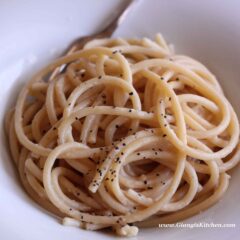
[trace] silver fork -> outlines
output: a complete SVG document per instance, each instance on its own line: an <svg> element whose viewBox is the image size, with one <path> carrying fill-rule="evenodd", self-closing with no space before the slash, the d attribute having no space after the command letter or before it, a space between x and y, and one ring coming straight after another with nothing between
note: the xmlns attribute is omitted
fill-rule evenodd
<svg viewBox="0 0 240 240"><path fill-rule="evenodd" d="M123 9L120 10L114 18L105 28L98 32L91 35L81 37L77 39L72 43L70 45L64 53L63 55L70 54L75 51L82 48L88 41L99 38L111 37L112 35L115 31L121 24L125 19L127 15L134 7L139 0L128 0L128 2Z"/></svg>
<svg viewBox="0 0 240 240"><path fill-rule="evenodd" d="M125 6L125 7L120 10L115 17L105 28L98 32L91 35L80 37L73 41L69 46L64 52L61 56L69 55L77 50L78 50L82 49L85 44L89 41L95 39L102 38L111 37L112 35L125 19L127 15L135 6L140 0L128 0L128 2ZM53 79L57 74L62 73L67 69L68 64L55 69L52 73L49 79Z"/></svg>

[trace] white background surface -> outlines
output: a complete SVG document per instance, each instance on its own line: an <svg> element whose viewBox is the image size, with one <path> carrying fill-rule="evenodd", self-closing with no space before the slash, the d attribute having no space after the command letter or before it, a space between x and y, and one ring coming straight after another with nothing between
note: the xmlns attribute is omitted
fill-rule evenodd
<svg viewBox="0 0 240 240"><path fill-rule="evenodd" d="M1 0L0 5L0 122L3 130L3 116L8 107L13 104L20 86L29 79L32 74L60 54L63 49L77 36L93 33L94 31L103 27L110 20L113 13L124 1L98 0L67 0L38 1L22 0ZM139 37L145 36L154 37L156 32L161 32L169 42L174 43L177 53L187 54L203 62L217 75L227 95L237 111L239 117L240 84L240 1L236 0L203 0L199 1L187 0L142 0L130 14L127 19L114 35L118 36ZM22 240L48 240L56 239L61 240L68 239L72 240L83 239L111 239L113 235L100 232L88 232L76 228L64 227L53 217L47 214L26 195L19 185L15 171L7 150L4 133L1 129L0 147L0 240L7 240L17 239ZM240 192L239 188L240 170L238 166L233 175L228 192L219 203L207 211L186 221L189 223L201 221L219 223L235 223L237 228L219 229L152 229L142 230L136 239L153 239L160 238L165 240L176 239L216 239L220 240L231 239L237 239L240 233Z"/></svg>

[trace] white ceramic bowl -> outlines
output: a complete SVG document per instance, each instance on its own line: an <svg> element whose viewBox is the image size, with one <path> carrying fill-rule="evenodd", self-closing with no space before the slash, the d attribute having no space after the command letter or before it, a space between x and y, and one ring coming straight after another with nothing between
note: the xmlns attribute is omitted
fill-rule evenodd
<svg viewBox="0 0 240 240"><path fill-rule="evenodd" d="M110 20L113 12L124 1L72 0L32 1L28 0L14 1L1 0L0 5L0 119L3 123L4 114L8 108L14 101L21 85L28 80L33 73L59 55L62 51L75 37L91 33L105 25L106 21ZM203 0L199 1L187 0L142 0L115 34L116 36L141 37L145 36L154 37L155 33L161 32L169 42L174 43L177 53L183 53L191 56L201 61L218 77L226 93L239 115L240 89L240 16L239 12L240 2L236 0ZM62 226L56 219L45 212L26 195L20 185L9 154L2 125L0 144L0 239L5 240L17 239L28 240L68 239L72 240L83 239L112 239L112 234L99 232L90 232L75 228ZM236 228L196 228L192 229L182 228L149 229L141 230L136 239L153 239L160 238L165 240L174 239L204 239L208 238L220 240L227 239L238 239L240 232L239 226L240 222L240 192L239 188L240 176L240 170L238 166L233 172L229 190L222 200L212 208L184 222L191 223L197 222L236 223Z"/></svg>

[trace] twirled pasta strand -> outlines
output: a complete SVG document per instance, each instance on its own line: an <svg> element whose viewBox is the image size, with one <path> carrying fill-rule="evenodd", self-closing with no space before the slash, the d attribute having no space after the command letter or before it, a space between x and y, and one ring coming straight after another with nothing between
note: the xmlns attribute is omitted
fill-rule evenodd
<svg viewBox="0 0 240 240"><path fill-rule="evenodd" d="M106 39L94 40L86 44L84 49L59 59L46 67L32 78L20 92L15 108L6 115L6 129L9 139L10 149L24 187L30 196L44 208L62 218L65 225L71 225L92 230L111 227L119 234L129 236L136 235L139 229L135 226L152 226L164 222L175 222L201 212L216 203L223 195L227 189L229 182L227 171L236 166L240 159L239 134L239 124L235 111L225 96L215 76L202 64L186 56L175 55L161 35L157 35L156 42L149 39ZM66 65L66 70L49 79L50 74L57 68Z"/></svg>

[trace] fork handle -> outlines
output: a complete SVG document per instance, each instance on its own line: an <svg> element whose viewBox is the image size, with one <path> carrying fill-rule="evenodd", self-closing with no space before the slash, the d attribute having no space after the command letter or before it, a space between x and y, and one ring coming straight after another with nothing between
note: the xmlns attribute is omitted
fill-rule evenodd
<svg viewBox="0 0 240 240"><path fill-rule="evenodd" d="M79 49L83 48L83 46L89 41L98 38L110 37L114 32L120 25L124 20L127 15L132 9L134 6L139 0L130 0L125 7L120 10L114 18L105 28L98 32L92 35L81 37L75 40L64 53L63 55L68 55Z"/></svg>
<svg viewBox="0 0 240 240"><path fill-rule="evenodd" d="M139 0L128 0L128 2L126 6L119 11L113 20L102 30L92 35L81 37L75 40L64 52L62 56L69 55L78 50L83 48L85 44L91 40L99 38L110 37L121 23L122 23L129 11L131 11L134 6ZM56 75L65 71L68 65L67 63L66 65L56 68L52 73L50 77L50 80L54 78Z"/></svg>

